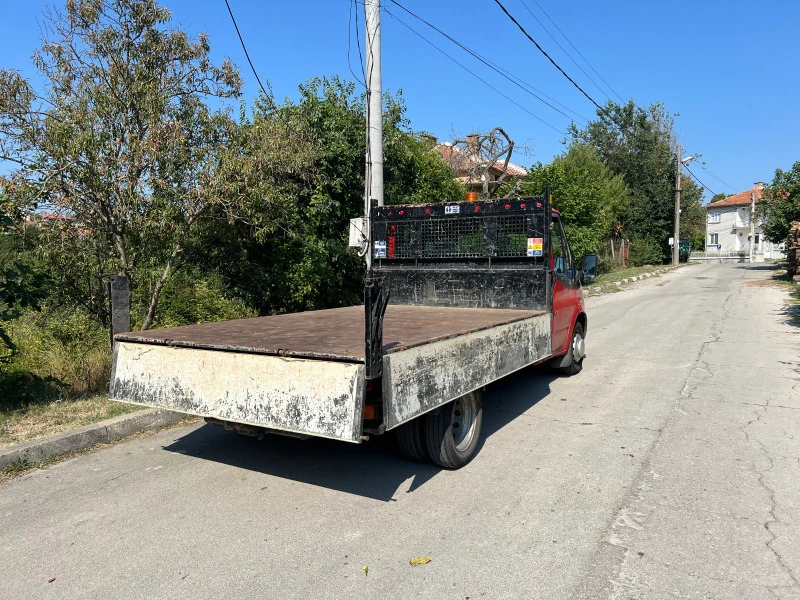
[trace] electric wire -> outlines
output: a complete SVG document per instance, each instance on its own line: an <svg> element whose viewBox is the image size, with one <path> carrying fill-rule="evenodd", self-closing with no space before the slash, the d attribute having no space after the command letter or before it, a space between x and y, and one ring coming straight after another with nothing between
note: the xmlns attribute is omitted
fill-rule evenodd
<svg viewBox="0 0 800 600"><path fill-rule="evenodd" d="M714 179L724 185L733 190L735 191L733 192L738 192L739 190L733 186L726 182L722 180L704 166L701 165L701 168L707 173Z"/></svg>
<svg viewBox="0 0 800 600"><path fill-rule="evenodd" d="M566 133L527 109L521 104L517 102L481 77L432 42L398 17L385 9L383 10L394 19L435 49L482 83L513 104L540 122L562 135L567 135Z"/></svg>
<svg viewBox="0 0 800 600"><path fill-rule="evenodd" d="M588 121L586 118L552 98L514 76L510 73L471 49L425 19L404 6L396 0L390 0L390 2L438 33L487 66L524 91L560 114L569 119L574 121L575 119L540 96L546 97L584 121ZM388 10L384 9L384 11L393 16Z"/></svg>
<svg viewBox="0 0 800 600"><path fill-rule="evenodd" d="M683 168L686 169L695 180L704 188L710 193L713 195L716 195L713 191L700 180L697 177L691 170L687 165L683 165Z"/></svg>
<svg viewBox="0 0 800 600"><path fill-rule="evenodd" d="M605 113L605 109L599 104L577 83L567 74L564 70L540 45L526 30L519 22L506 8L499 0L493 0L506 15L520 30L536 47L562 74L578 90L601 111Z"/></svg>
<svg viewBox="0 0 800 600"><path fill-rule="evenodd" d="M561 29L537 0L533 0L542 12L564 38L580 57L608 88L621 102L624 102L622 98L615 90L584 56Z"/></svg>
<svg viewBox="0 0 800 600"><path fill-rule="evenodd" d="M553 41L575 65L603 95L610 100L611 99L607 93L583 68L562 45L529 7L524 0L519 1Z"/></svg>
<svg viewBox="0 0 800 600"><path fill-rule="evenodd" d="M224 0L229 14L235 29L246 58L251 69L270 107L284 123L289 130L300 137L307 138L296 130L283 115L274 100L271 88L267 89L263 84L255 68L251 59L242 35L240 31L228 0Z"/></svg>
<svg viewBox="0 0 800 600"><path fill-rule="evenodd" d="M348 28L347 62L350 73L357 82L366 87L366 83L357 76L352 67L351 60L352 32L353 8L356 7L356 14L358 10L355 0L353 0L349 5ZM356 23L356 33L358 26ZM361 66L363 70L363 62ZM360 42L359 44L359 51L360 49Z"/></svg>

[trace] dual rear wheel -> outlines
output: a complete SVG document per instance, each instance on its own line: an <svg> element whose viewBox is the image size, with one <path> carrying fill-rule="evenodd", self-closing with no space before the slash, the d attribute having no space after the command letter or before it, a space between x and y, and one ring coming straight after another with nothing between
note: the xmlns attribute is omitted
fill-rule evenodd
<svg viewBox="0 0 800 600"><path fill-rule="evenodd" d="M474 456L479 444L482 424L482 405L480 391L475 390L429 413L402 425L396 429L398 445L402 454L409 459L421 462L432 461L443 468L457 469L467 464Z"/></svg>

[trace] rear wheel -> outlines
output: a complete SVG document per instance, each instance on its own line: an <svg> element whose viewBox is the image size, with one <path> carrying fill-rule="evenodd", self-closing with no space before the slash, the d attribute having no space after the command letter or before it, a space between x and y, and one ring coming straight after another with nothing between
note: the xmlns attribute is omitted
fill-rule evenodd
<svg viewBox="0 0 800 600"><path fill-rule="evenodd" d="M424 417L425 444L431 459L439 466L450 469L457 469L467 464L473 457L479 444L482 422L482 404L479 390L463 396Z"/></svg>
<svg viewBox="0 0 800 600"><path fill-rule="evenodd" d="M561 372L569 376L576 375L582 370L583 362L585 355L585 342L583 325L579 322L576 322L573 331L573 333L568 353L570 357L570 363L566 366L561 368Z"/></svg>
<svg viewBox="0 0 800 600"><path fill-rule="evenodd" d="M401 453L405 458L418 462L426 462L430 459L424 441L424 434L423 430L424 422L424 416L400 425L396 430L396 437L399 449Z"/></svg>

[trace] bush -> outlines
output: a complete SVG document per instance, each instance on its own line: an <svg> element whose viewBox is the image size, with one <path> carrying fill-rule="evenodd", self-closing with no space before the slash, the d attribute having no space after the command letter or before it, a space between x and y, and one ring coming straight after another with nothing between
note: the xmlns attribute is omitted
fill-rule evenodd
<svg viewBox="0 0 800 600"><path fill-rule="evenodd" d="M111 356L108 331L91 319L86 312L79 309L60 308L41 312L28 312L18 319L5 325L18 350L5 365L0 366L0 409L8 410L32 403L42 403L65 398L71 398L107 391L110 372Z"/></svg>
<svg viewBox="0 0 800 600"><path fill-rule="evenodd" d="M220 279L216 276L199 277L187 272L179 272L166 284L162 292L153 327L167 327L236 319L256 316L255 312L240 300L228 298L224 293ZM133 298L132 323L135 330L143 322L147 310L145 294L149 295L149 291L139 289L142 296Z"/></svg>
<svg viewBox="0 0 800 600"><path fill-rule="evenodd" d="M662 248L658 243L648 238L643 239L633 239L630 241L629 260L629 266L636 267L648 265L663 264L663 259Z"/></svg>

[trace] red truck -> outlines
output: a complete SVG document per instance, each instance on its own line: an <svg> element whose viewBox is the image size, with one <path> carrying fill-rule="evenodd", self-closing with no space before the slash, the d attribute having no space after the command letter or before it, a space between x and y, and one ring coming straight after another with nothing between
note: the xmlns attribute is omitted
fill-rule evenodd
<svg viewBox="0 0 800 600"><path fill-rule="evenodd" d="M256 437L271 433L304 437L316 436L357 443L394 430L402 453L413 460L433 462L445 468L460 468L470 461L479 445L482 420L481 390L490 383L530 365L547 364L571 376L582 370L587 324L580 279L593 276L597 257L586 256L579 270L565 236L559 213L552 208L549 189L541 196L485 201L372 207L369 222L371 263L365 275L364 305L115 335L111 399L203 416L208 421Z"/></svg>

